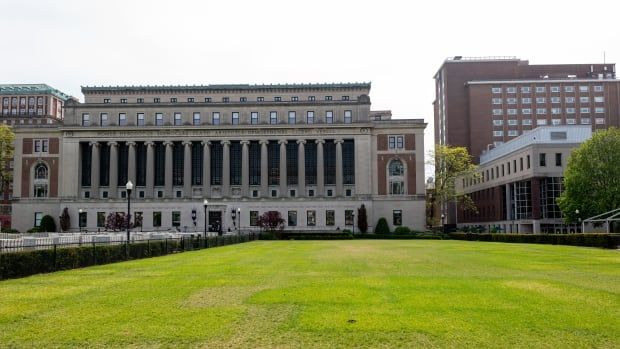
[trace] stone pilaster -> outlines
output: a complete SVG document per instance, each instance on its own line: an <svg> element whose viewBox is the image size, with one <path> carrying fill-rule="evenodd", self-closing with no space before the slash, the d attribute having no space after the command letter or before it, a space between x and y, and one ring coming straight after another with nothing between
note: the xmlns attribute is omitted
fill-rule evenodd
<svg viewBox="0 0 620 349"><path fill-rule="evenodd" d="M109 198L116 198L118 190L118 142L112 141L108 143L110 150L110 162L109 185L109 192L108 194Z"/></svg>
<svg viewBox="0 0 620 349"><path fill-rule="evenodd" d="M148 198L152 198L154 194L154 178L155 174L154 159L154 148L155 144L151 140L145 143L147 148L146 153L146 191L145 196Z"/></svg>
<svg viewBox="0 0 620 349"><path fill-rule="evenodd" d="M192 189L191 191L192 185L191 179L192 170L191 151L192 141L183 141L184 149L184 165L183 188L183 196L186 198L192 198Z"/></svg>
<svg viewBox="0 0 620 349"><path fill-rule="evenodd" d="M173 143L169 141L164 142L165 148L165 189L165 198L173 198L173 179L172 181L173 173Z"/></svg>
<svg viewBox="0 0 620 349"><path fill-rule="evenodd" d="M210 148L211 142L207 141L202 141L203 149L203 197L205 198L210 197L210 168L211 170L210 161L211 157L210 156Z"/></svg>
<svg viewBox="0 0 620 349"><path fill-rule="evenodd" d="M279 165L280 179L280 197L288 197L287 172L287 160L286 156L287 140L279 140L278 142L280 145L280 161Z"/></svg>
<svg viewBox="0 0 620 349"><path fill-rule="evenodd" d="M223 155L222 178L222 197L229 197L230 195L230 141L223 141Z"/></svg>
<svg viewBox="0 0 620 349"><path fill-rule="evenodd" d="M91 142L91 189L90 198L99 198L100 174L100 144L97 142Z"/></svg>
<svg viewBox="0 0 620 349"><path fill-rule="evenodd" d="M249 141L245 140L241 141L242 147L242 197L249 197L249 145Z"/></svg>
<svg viewBox="0 0 620 349"><path fill-rule="evenodd" d="M261 148L261 197L269 197L268 188L268 151L267 146L269 142L268 140L260 140Z"/></svg>
<svg viewBox="0 0 620 349"><path fill-rule="evenodd" d="M128 150L128 181L131 181L134 185L134 189L136 185L136 143L131 141L127 142ZM127 183L121 183L121 185L125 185Z"/></svg>
<svg viewBox="0 0 620 349"><path fill-rule="evenodd" d="M343 142L342 138L337 140L333 140L336 146L336 196L343 196L343 155L342 146Z"/></svg>
<svg viewBox="0 0 620 349"><path fill-rule="evenodd" d="M325 192L324 183L324 156L323 145L326 141L322 139L318 139L315 141L317 144L317 191L316 196L320 197L324 196Z"/></svg>

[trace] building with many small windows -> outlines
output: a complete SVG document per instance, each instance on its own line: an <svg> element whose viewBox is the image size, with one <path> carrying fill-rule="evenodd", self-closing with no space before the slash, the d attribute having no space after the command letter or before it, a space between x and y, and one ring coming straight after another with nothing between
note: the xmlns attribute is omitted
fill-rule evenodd
<svg viewBox="0 0 620 349"><path fill-rule="evenodd" d="M64 124L42 131L25 128L16 128L15 209L22 213L14 218L14 228L28 230L46 213L56 218L66 206L71 214L72 230L81 226L88 230L104 229L106 215L112 212L125 212L127 207L126 182L131 181L135 186L132 194L132 215L141 218L143 230L204 230L205 218L209 227L220 225L225 230L257 230L257 218L266 211L278 210L286 221L286 229L328 231L351 229L357 224L357 209L364 205L368 213L368 224L373 227L378 218L385 217L392 227L403 225L416 229L424 229L424 161L423 132L426 125L421 119L392 119L390 111L370 111L369 83L344 84L157 86L82 87L85 102L66 102ZM203 199L209 200L205 217Z"/></svg>
<svg viewBox="0 0 620 349"><path fill-rule="evenodd" d="M562 214L556 202L562 192L563 174L571 152L582 143L591 137L592 133L590 125L575 125L571 126L541 126L494 148L481 156L478 175L474 178L461 178L456 181L457 190L470 196L475 204L478 211L458 209L458 226L482 226L489 231L494 228L507 233L564 233L581 231L581 226L573 224L565 224Z"/></svg>
<svg viewBox="0 0 620 349"><path fill-rule="evenodd" d="M30 127L54 127L63 121L63 106L66 101L73 98L66 94L45 84L0 84L0 100L1 104L0 115L0 119L3 124L11 126ZM12 191L13 187L12 183L7 183L1 187L4 189L0 195L0 223L1 227L11 227L11 209ZM47 149L48 143L37 142L37 147ZM5 165L12 169L14 162Z"/></svg>

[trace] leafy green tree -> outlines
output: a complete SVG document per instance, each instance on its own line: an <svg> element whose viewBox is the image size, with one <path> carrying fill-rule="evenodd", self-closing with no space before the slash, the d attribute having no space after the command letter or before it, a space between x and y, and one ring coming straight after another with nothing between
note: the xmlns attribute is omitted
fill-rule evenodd
<svg viewBox="0 0 620 349"><path fill-rule="evenodd" d="M56 232L56 225L53 218L49 215L46 215L42 217L38 231L42 232Z"/></svg>
<svg viewBox="0 0 620 349"><path fill-rule="evenodd" d="M382 217L377 221L374 232L376 234L389 234L390 232L388 224L386 219Z"/></svg>
<svg viewBox="0 0 620 349"><path fill-rule="evenodd" d="M620 208L620 128L611 128L607 130L595 132L591 139L583 143L571 153L564 174L564 190L557 202L567 222L576 222L579 218L584 219Z"/></svg>
<svg viewBox="0 0 620 349"><path fill-rule="evenodd" d="M430 159L428 163L435 166L435 184L434 201L439 207L443 207L450 202L457 202L460 207L477 211L474 203L469 196L462 193L457 192L455 184L458 177L477 177L476 169L479 167L473 163L472 158L468 151L465 147L455 147L447 145L436 144L434 151L430 151Z"/></svg>
<svg viewBox="0 0 620 349"><path fill-rule="evenodd" d="M10 127L4 124L0 124L0 188L0 192L4 191L5 187L9 187L8 186L12 179L12 171L7 165L13 158L14 147L13 145L15 136L13 132Z"/></svg>

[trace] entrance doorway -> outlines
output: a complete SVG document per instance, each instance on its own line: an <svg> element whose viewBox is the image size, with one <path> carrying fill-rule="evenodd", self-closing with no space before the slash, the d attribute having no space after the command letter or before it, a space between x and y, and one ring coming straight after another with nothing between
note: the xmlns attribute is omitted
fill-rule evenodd
<svg viewBox="0 0 620 349"><path fill-rule="evenodd" d="M222 234L222 212L220 211L209 211L208 214L209 227L209 231L218 232L218 236Z"/></svg>

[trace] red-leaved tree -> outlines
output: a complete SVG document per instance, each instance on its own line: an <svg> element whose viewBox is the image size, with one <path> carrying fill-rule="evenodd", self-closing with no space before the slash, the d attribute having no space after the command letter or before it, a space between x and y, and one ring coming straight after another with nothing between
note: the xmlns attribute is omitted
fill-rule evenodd
<svg viewBox="0 0 620 349"><path fill-rule="evenodd" d="M276 237L280 238L280 233L284 228L284 224L285 222L281 215L279 211L267 211L261 215L258 219L257 223L260 227L266 231L271 232L276 234Z"/></svg>

